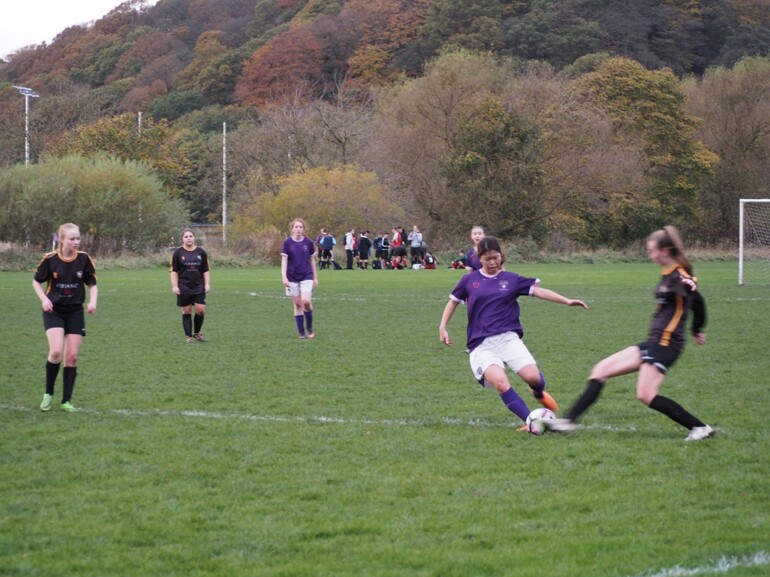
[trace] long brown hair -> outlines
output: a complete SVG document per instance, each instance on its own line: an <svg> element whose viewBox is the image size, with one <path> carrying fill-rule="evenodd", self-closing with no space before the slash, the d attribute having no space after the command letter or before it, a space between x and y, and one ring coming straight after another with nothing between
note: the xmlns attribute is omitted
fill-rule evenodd
<svg viewBox="0 0 770 577"><path fill-rule="evenodd" d="M692 264L686 256L683 243L676 227L668 225L654 232L647 239L654 242L659 250L667 250L673 259L686 270L688 274L693 275Z"/></svg>

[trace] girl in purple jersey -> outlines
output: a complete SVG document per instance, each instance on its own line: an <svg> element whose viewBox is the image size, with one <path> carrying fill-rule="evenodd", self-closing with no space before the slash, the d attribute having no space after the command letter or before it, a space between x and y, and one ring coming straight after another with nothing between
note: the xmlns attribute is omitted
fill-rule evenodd
<svg viewBox="0 0 770 577"><path fill-rule="evenodd" d="M607 380L613 377L638 372L636 391L637 399L649 407L660 412L689 430L686 441L701 440L714 435L714 430L674 401L658 394L668 370L676 361L683 350L685 341L685 325L689 310L693 311L692 333L697 344L705 344L706 336L702 331L706 321L705 303L697 288L691 265L686 256L680 236L675 227L667 226L649 235L646 248L650 259L662 267L662 276L655 292L656 308L646 342L626 348L602 360L593 367L585 390L566 414L565 418L555 419L544 423L548 429L565 433L573 431L579 418L598 398Z"/></svg>
<svg viewBox="0 0 770 577"><path fill-rule="evenodd" d="M313 323L312 291L318 287L318 279L315 255L316 251L314 242L305 236L306 225L303 219L297 218L291 222L291 236L284 241L281 253L281 269L282 281L287 290L287 294L292 297L295 321L300 339L311 339L315 338Z"/></svg>
<svg viewBox="0 0 770 577"><path fill-rule="evenodd" d="M77 411L71 402L76 379L78 355L85 332L83 305L87 286L89 298L86 309L90 315L96 312L98 291L93 261L87 253L79 251L80 235L79 226L70 223L60 225L58 233L60 245L57 251L46 254L39 264L32 282L33 289L41 302L44 326L49 347L46 368L45 394L39 409L46 412L52 409L55 382L63 361L63 382L62 409L69 412Z"/></svg>
<svg viewBox="0 0 770 577"><path fill-rule="evenodd" d="M479 226L473 226L471 230L470 236L473 246L467 251L465 268L470 271L481 269L481 263L479 259L479 242L484 238L485 234L483 227Z"/></svg>
<svg viewBox="0 0 770 577"><path fill-rule="evenodd" d="M556 402L545 390L545 378L522 340L523 334L518 297L526 295L569 306L578 306L587 310L588 306L583 301L567 298L553 291L539 286L539 279L523 277L515 273L501 270L505 259L498 240L487 235L478 243L478 252L482 268L464 275L452 292L443 313L439 329L439 339L448 346L453 343L447 331L447 326L459 304L466 303L468 316L467 342L473 374L482 386L493 387L500 395L501 399L508 409L525 421L530 412L525 402L511 387L505 368L509 368L528 384L535 398L544 406L554 411L559 410Z"/></svg>

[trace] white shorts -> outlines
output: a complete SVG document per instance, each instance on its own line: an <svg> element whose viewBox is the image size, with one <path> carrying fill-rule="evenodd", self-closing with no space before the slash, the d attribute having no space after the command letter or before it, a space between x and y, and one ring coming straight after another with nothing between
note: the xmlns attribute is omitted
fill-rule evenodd
<svg viewBox="0 0 770 577"><path fill-rule="evenodd" d="M311 294L313 290L314 280L304 280L299 282L289 282L289 287L286 287L286 295L293 297L298 297L302 294Z"/></svg>
<svg viewBox="0 0 770 577"><path fill-rule="evenodd" d="M519 336L513 332L507 332L501 334L488 337L470 353L470 363L474 377L483 386L489 386L483 379L484 373L489 366L495 365L505 368L506 366L516 374L527 365L536 365L535 360Z"/></svg>

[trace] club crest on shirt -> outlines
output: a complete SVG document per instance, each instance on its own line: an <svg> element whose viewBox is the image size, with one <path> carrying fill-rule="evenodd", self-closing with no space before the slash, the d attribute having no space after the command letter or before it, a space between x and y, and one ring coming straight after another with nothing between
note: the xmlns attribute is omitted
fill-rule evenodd
<svg viewBox="0 0 770 577"><path fill-rule="evenodd" d="M82 278L83 274L83 272L82 271L78 271L77 270L76 275L80 280Z"/></svg>
<svg viewBox="0 0 770 577"><path fill-rule="evenodd" d="M479 288L480 284L479 282L473 282L472 285L474 289L475 289Z"/></svg>
<svg viewBox="0 0 770 577"><path fill-rule="evenodd" d="M509 282L506 280L503 280L499 281L499 286L501 291L505 291L509 290Z"/></svg>

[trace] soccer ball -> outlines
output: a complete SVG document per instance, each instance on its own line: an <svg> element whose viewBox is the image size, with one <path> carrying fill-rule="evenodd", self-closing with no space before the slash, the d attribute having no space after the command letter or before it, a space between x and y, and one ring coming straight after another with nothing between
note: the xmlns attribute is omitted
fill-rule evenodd
<svg viewBox="0 0 770 577"><path fill-rule="evenodd" d="M534 435L539 436L545 433L546 429L542 421L546 419L553 419L557 417L554 412L546 408L536 408L528 416L526 420L526 425L529 432Z"/></svg>

